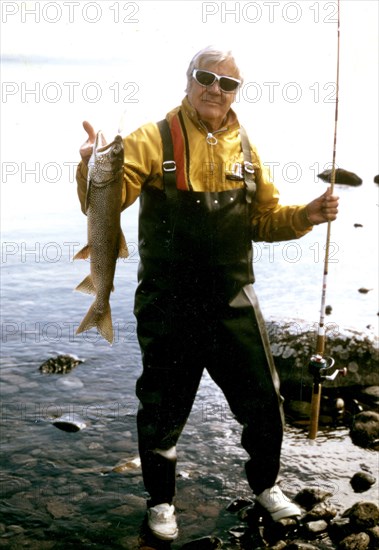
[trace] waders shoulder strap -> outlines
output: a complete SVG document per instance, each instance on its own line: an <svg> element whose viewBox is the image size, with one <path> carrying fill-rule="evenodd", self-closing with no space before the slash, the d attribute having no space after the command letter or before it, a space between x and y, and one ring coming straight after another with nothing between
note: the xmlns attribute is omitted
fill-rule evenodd
<svg viewBox="0 0 379 550"><path fill-rule="evenodd" d="M251 203L254 198L256 191L256 186L254 170L251 153L251 148L249 140L245 129L241 125L240 129L240 133L242 149L244 160L244 177L246 188L246 199L248 203Z"/></svg>
<svg viewBox="0 0 379 550"><path fill-rule="evenodd" d="M163 181L166 195L174 196L176 192L176 165L174 157L172 137L169 125L165 118L157 123L161 135L163 150L163 162L162 166L163 174Z"/></svg>
<svg viewBox="0 0 379 550"><path fill-rule="evenodd" d="M173 195L173 192L176 188L176 166L173 149L172 137L169 125L165 118L157 123L161 135L163 150L163 180L166 194ZM252 160L250 143L245 129L241 125L240 130L241 143L244 160L244 179L246 187L246 198L247 202L251 203L254 197L256 191L256 187L254 171Z"/></svg>

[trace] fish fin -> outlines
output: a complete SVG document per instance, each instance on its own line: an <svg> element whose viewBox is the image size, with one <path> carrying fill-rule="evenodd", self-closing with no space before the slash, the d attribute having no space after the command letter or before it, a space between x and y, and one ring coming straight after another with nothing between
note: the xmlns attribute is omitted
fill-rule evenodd
<svg viewBox="0 0 379 550"><path fill-rule="evenodd" d="M85 246L79 251L74 255L73 259L87 259L90 255L90 248L88 244Z"/></svg>
<svg viewBox="0 0 379 550"><path fill-rule="evenodd" d="M121 229L119 246L119 250L118 257L121 258L127 258L129 255L128 247L126 241L125 237Z"/></svg>
<svg viewBox="0 0 379 550"><path fill-rule="evenodd" d="M79 334L88 330L91 328L96 327L101 336L107 340L112 345L114 339L110 304L108 303L104 310L98 310L96 300L90 307L86 315L77 329L76 334Z"/></svg>
<svg viewBox="0 0 379 550"><path fill-rule="evenodd" d="M88 275L75 289L75 290L88 294L96 294L96 289L94 285L93 280L91 275Z"/></svg>

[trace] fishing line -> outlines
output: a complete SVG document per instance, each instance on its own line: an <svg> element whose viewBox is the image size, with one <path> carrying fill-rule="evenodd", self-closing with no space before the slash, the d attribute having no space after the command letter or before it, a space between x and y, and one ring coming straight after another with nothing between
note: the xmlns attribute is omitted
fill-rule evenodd
<svg viewBox="0 0 379 550"><path fill-rule="evenodd" d="M321 384L324 379L334 379L339 370L330 375L326 374L329 368L333 367L334 361L332 358L328 358L329 364L323 357L325 346L325 315L326 293L329 265L330 238L331 236L331 221L328 220L327 229L322 286L320 314L316 347L316 354L310 359L309 370L313 375L313 381L309 435L309 439L314 440L317 435L319 419L321 396ZM335 162L336 157L339 95L339 80L340 58L340 0L337 0L337 56L336 79L336 93L335 108L334 129L333 146L332 165L330 183L330 193L333 194L335 182L336 170Z"/></svg>

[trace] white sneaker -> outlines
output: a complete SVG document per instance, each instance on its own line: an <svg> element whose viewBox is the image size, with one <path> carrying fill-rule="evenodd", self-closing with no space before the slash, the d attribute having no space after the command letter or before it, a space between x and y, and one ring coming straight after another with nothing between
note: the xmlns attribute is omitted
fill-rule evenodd
<svg viewBox="0 0 379 550"><path fill-rule="evenodd" d="M274 486L265 490L257 496L256 501L269 512L273 520L277 521L284 518L296 516L301 516L301 510L283 494L278 485L274 485Z"/></svg>
<svg viewBox="0 0 379 550"><path fill-rule="evenodd" d="M163 503L147 509L147 516L148 520L147 523L150 530L154 536L162 540L173 540L177 538L178 534L178 529L175 514L175 510L174 506L167 503Z"/></svg>

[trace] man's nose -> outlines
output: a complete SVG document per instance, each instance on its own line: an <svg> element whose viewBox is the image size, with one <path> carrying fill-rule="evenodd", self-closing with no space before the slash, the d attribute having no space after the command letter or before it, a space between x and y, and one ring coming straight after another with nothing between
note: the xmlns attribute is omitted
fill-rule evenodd
<svg viewBox="0 0 379 550"><path fill-rule="evenodd" d="M215 81L212 85L208 86L207 87L208 90L214 93L221 93L222 91L220 87L219 82L220 81L216 80Z"/></svg>

